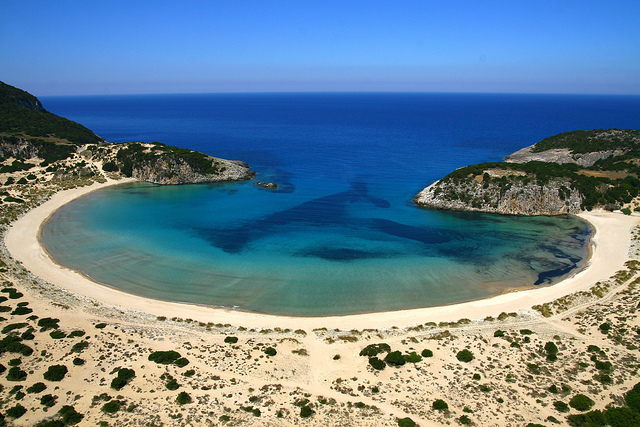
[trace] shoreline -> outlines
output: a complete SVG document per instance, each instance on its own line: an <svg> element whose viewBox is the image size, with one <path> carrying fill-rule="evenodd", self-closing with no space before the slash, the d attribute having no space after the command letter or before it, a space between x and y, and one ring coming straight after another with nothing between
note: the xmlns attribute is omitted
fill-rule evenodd
<svg viewBox="0 0 640 427"><path fill-rule="evenodd" d="M533 305L546 303L566 295L589 288L599 281L608 279L617 271L623 269L628 256L632 227L640 223L640 218L619 213L601 212L582 213L576 216L590 223L594 230L590 243L590 256L583 267L570 276L555 284L533 289L508 291L489 298L440 306L390 311L319 317L311 317L267 314L226 308L152 299L133 294L96 282L84 274L55 263L40 243L39 238L42 226L57 209L77 198L105 187L137 181L133 179L113 181L57 192L46 202L28 212L11 225L4 237L6 248L12 257L35 275L57 287L81 296L92 298L115 308L137 311L156 316L187 318L202 322L226 323L248 327L274 327L310 329L326 327L352 329L407 327L431 321L456 321L464 318L478 320L504 312L531 311Z"/></svg>

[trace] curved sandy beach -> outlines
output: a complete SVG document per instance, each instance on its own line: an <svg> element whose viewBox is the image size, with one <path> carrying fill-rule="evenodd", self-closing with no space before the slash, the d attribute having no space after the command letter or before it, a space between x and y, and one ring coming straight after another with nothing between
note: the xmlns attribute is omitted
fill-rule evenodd
<svg viewBox="0 0 640 427"><path fill-rule="evenodd" d="M445 306L387 312L325 317L294 317L269 315L219 308L155 300L126 293L97 283L77 272L59 265L52 261L39 242L40 227L52 213L65 204L88 193L108 186L130 181L110 181L103 183L59 192L44 204L30 211L12 224L5 236L6 247L12 257L37 276L52 284L75 294L95 299L122 310L133 310L159 316L189 318L202 322L226 323L248 327L273 327L310 329L324 327L354 329L400 327L405 327L432 321L455 321L462 318L479 319L505 312L516 312L530 309L533 305L545 303L571 293L589 288L598 281L607 279L623 267L628 258L631 228L640 222L637 217L607 212L584 213L579 216L593 225L596 231L592 239L593 253L585 269L559 283L552 286L504 294L487 299Z"/></svg>

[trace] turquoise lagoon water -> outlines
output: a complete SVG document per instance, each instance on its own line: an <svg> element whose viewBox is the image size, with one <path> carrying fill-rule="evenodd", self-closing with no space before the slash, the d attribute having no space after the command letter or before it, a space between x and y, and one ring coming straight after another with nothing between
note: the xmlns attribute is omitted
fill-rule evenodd
<svg viewBox="0 0 640 427"><path fill-rule="evenodd" d="M640 97L596 97L521 95L407 94L238 94L234 95L161 95L43 98L46 109L83 123L110 141L156 140L248 162L258 173L259 180L279 183L278 191L263 190L247 182L209 185L166 186L128 184L101 190L70 203L55 213L42 230L42 243L59 263L84 272L99 282L147 297L289 315L335 315L440 305L482 298L515 288L549 284L573 272L587 258L590 227L575 217L520 217L434 211L417 208L410 201L417 191L450 171L465 164L498 160L507 154L550 135L571 129L608 127L639 128Z"/></svg>

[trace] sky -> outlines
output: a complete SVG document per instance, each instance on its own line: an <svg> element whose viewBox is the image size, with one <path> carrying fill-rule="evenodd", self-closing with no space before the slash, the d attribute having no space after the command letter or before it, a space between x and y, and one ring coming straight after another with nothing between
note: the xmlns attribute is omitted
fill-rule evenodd
<svg viewBox="0 0 640 427"><path fill-rule="evenodd" d="M160 1L0 0L0 80L38 96L61 95L238 92L397 91L422 92L563 93L592 94L640 94L640 0L554 0L462 1L356 0L264 0Z"/></svg>

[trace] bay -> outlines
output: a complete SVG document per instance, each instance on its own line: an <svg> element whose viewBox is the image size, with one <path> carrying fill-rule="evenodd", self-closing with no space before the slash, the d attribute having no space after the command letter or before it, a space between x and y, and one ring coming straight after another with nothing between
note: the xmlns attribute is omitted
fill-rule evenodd
<svg viewBox="0 0 640 427"><path fill-rule="evenodd" d="M226 94L52 97L41 99L48 110L84 124L109 141L159 141L249 163L258 173L257 180L277 182L279 189L273 192L253 186L251 182L167 187L139 184L119 186L93 193L60 209L43 228L43 244L59 263L81 271L99 282L148 297L291 315L333 315L440 305L482 298L511 289L553 283L582 265L586 257L590 227L572 216L532 218L434 211L416 208L410 200L420 189L456 168L473 163L499 160L509 153L553 134L576 129L640 127L640 97L547 95L342 93L338 94Z"/></svg>

